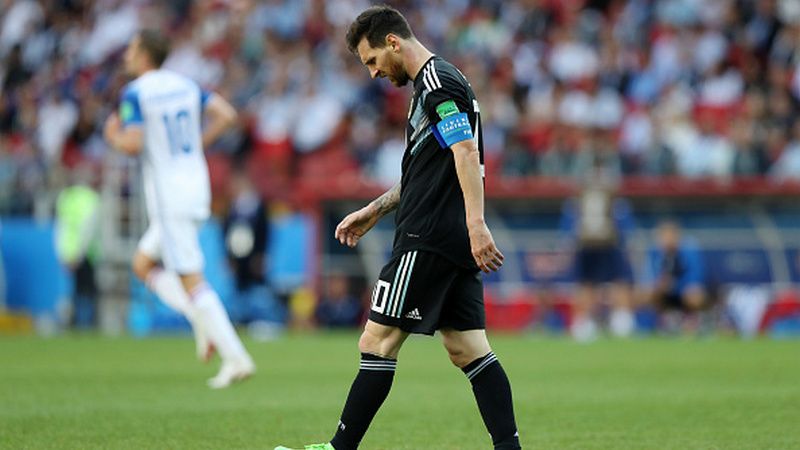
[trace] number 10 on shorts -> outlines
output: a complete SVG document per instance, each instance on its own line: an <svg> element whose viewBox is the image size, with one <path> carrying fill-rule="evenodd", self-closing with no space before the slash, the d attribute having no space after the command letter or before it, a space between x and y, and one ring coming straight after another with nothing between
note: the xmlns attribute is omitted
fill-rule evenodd
<svg viewBox="0 0 800 450"><path fill-rule="evenodd" d="M376 312L380 314L384 314L386 306L388 294L390 289L391 285L390 283L379 279L375 285L372 294L372 298L371 302L372 304L371 309Z"/></svg>

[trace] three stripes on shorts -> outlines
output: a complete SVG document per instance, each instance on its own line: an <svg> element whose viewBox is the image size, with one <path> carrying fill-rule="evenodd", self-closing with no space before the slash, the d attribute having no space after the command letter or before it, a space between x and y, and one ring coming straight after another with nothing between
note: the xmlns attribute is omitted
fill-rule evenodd
<svg viewBox="0 0 800 450"><path fill-rule="evenodd" d="M395 272L395 276L390 288L385 281L379 280L374 289L372 301L372 309L379 313L383 314L390 317L400 318L403 308L412 272L417 256L418 251L411 251L402 255Z"/></svg>

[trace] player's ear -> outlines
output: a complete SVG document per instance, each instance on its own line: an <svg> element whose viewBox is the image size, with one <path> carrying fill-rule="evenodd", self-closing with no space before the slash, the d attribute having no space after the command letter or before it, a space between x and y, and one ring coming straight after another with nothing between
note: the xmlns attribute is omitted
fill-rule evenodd
<svg viewBox="0 0 800 450"><path fill-rule="evenodd" d="M386 37L386 45L392 52L398 53L400 49L400 40L398 36L392 33L388 33Z"/></svg>

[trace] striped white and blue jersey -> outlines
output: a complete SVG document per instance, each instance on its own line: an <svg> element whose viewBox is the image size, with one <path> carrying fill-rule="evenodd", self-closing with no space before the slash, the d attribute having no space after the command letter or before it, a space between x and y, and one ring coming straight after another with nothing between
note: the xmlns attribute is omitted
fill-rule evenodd
<svg viewBox="0 0 800 450"><path fill-rule="evenodd" d="M120 116L123 127L138 126L142 128L144 136L143 161L144 189L149 219L176 217L203 220L209 216L211 199L208 170L203 150L201 128L203 111L210 95L189 78L167 70L160 69L148 72L126 85L123 91L120 107Z"/></svg>

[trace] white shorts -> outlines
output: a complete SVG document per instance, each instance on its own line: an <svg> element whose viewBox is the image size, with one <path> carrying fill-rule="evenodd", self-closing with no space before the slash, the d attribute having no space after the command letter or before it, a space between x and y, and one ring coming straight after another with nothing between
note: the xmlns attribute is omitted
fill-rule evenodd
<svg viewBox="0 0 800 450"><path fill-rule="evenodd" d="M204 264L204 259L199 243L199 228L204 221L189 218L185 219L179 218L160 218L151 221L147 230L140 240L137 247L138 251L154 261L161 260L164 267L179 274L193 274L202 272Z"/></svg>

